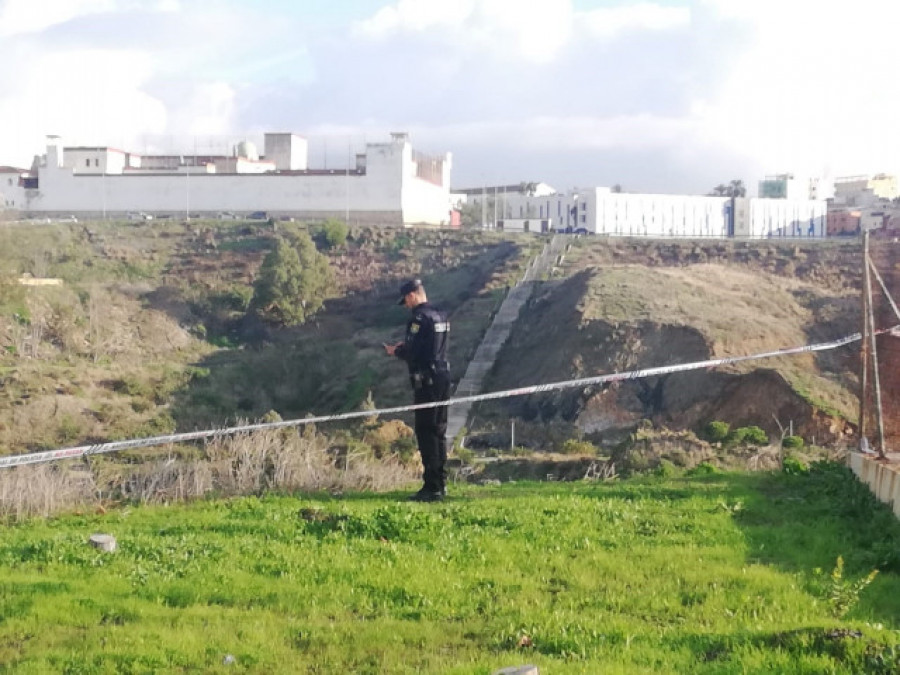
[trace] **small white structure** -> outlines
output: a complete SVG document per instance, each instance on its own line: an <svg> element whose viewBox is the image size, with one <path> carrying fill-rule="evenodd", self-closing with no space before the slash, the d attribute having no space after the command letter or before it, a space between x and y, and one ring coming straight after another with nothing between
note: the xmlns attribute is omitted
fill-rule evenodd
<svg viewBox="0 0 900 675"><path fill-rule="evenodd" d="M0 166L0 211L21 209L25 201L24 180L28 173L26 170L8 166Z"/></svg>

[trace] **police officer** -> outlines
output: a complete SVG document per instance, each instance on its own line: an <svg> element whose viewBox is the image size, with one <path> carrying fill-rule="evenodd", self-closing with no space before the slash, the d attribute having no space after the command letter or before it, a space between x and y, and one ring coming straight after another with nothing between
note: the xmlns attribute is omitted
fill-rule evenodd
<svg viewBox="0 0 900 675"><path fill-rule="evenodd" d="M401 297L398 303L412 310L412 318L408 321L404 341L393 345L384 345L386 353L399 358L407 362L416 404L448 400L450 391L450 375L447 354L449 331L449 323L444 313L429 303L421 280L413 279L403 283L400 288ZM447 420L447 405L415 410L415 432L424 470L424 486L410 499L425 502L441 501L445 497L447 446L446 436Z"/></svg>

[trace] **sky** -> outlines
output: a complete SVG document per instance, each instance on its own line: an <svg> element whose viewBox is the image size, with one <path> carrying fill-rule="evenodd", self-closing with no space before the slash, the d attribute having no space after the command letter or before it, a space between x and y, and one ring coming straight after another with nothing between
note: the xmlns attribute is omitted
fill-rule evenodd
<svg viewBox="0 0 900 675"><path fill-rule="evenodd" d="M900 171L900 91L896 73L900 59L900 4L894 0L527 0L0 0L0 165L29 166L50 133L61 136L65 145L110 146L137 152L225 152L242 138L260 143L264 131L292 131L309 139L311 168L340 168L368 142L386 142L390 132L407 131L415 148L428 154L453 153L453 188L541 181L561 190L617 184L629 192L706 194L716 185L742 179L752 194L765 174L830 177Z"/></svg>

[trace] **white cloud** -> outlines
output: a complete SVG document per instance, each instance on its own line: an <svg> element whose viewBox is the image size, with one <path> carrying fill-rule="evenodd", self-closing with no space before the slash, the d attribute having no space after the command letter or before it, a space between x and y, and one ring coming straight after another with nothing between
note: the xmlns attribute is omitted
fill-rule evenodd
<svg viewBox="0 0 900 675"><path fill-rule="evenodd" d="M691 19L691 11L689 7L668 7L650 3L641 3L634 5L626 5L615 7L603 8L582 13L579 17L579 21L590 35L604 39L611 39L634 31L659 31L679 29L689 26Z"/></svg>
<svg viewBox="0 0 900 675"><path fill-rule="evenodd" d="M400 0L395 4L384 7L371 17L357 25L357 33L372 39L385 39L403 34L427 33L446 40L456 51L478 50L501 56L506 55L536 63L546 63L554 60L571 42L576 29L581 29L588 39L612 39L629 33L680 29L690 25L691 12L689 7L669 7L647 2L580 12L574 12L571 0L462 0L456 3L443 0Z"/></svg>
<svg viewBox="0 0 900 675"><path fill-rule="evenodd" d="M165 129L166 113L164 106L141 90L141 85L152 71L151 60L142 54L121 52L112 55L106 51L83 50L60 53L34 53L27 60L28 68L24 75L8 83L0 102L0 128L16 130L12 137L4 140L5 152L14 155L3 159L22 164L31 156L42 149L44 136L51 133L63 136L66 142L98 144L123 144L134 138L137 132ZM83 77L73 77L71 73L82 73Z"/></svg>
<svg viewBox="0 0 900 675"><path fill-rule="evenodd" d="M429 136L446 137L448 144L457 141L492 143L524 150L581 150L588 152L610 149L651 149L672 144L688 135L695 138L696 132L693 121L676 118L668 118L645 114L631 116L619 115L606 118L581 116L569 117L536 116L521 121L505 120L446 125L436 129L432 128L427 131ZM413 129L413 133L426 131Z"/></svg>
<svg viewBox="0 0 900 675"><path fill-rule="evenodd" d="M0 36L10 36L42 30L80 16L108 11L115 7L115 0L42 0L38 3L34 0L6 0L0 7Z"/></svg>
<svg viewBox="0 0 900 675"><path fill-rule="evenodd" d="M754 41L733 68L721 89L697 109L707 130L726 146L750 152L771 171L792 171L813 175L824 172L842 174L900 170L900 137L896 122L900 104L900 96L893 84L900 55L895 36L900 7L892 3L858 0L851 9L834 3L790 2L729 3L722 0L708 0L713 7L729 16L736 16L753 27Z"/></svg>
<svg viewBox="0 0 900 675"><path fill-rule="evenodd" d="M572 29L573 12L570 0L531 0L527 3L516 0L460 0L454 3L443 0L401 0L395 4L383 8L370 18L356 25L356 34L377 40L384 40L399 34L429 33L459 51L475 50L525 59L539 63L551 60L566 43Z"/></svg>
<svg viewBox="0 0 900 675"><path fill-rule="evenodd" d="M189 104L178 112L183 119L182 124L178 125L195 135L225 134L233 129L236 95L235 91L231 85L222 82L204 84L196 88Z"/></svg>
<svg viewBox="0 0 900 675"><path fill-rule="evenodd" d="M381 8L370 18L359 23L357 27L360 32L374 38L387 37L398 32L416 32L438 27L459 28L471 14L475 5L475 0L459 0L455 2L447 2L443 0L400 0L397 4Z"/></svg>

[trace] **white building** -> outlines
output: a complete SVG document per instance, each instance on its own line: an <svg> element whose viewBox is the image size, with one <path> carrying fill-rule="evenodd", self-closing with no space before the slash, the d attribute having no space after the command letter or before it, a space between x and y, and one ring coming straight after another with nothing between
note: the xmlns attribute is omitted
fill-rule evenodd
<svg viewBox="0 0 900 675"><path fill-rule="evenodd" d="M27 175L26 170L8 166L0 166L0 211L21 209L24 202L24 180Z"/></svg>
<svg viewBox="0 0 900 675"><path fill-rule="evenodd" d="M864 175L839 177L835 179L834 190L834 204L838 206L859 207L872 207L878 205L884 200L892 200L900 196L896 176L882 173L872 176Z"/></svg>
<svg viewBox="0 0 900 675"><path fill-rule="evenodd" d="M486 221L511 231L551 229L555 231L588 233L613 236L694 237L825 237L827 228L827 205L824 200L788 199L731 198L723 196L704 196L619 193L608 188L598 187L532 197L521 193L499 193L491 203L498 214L487 213Z"/></svg>
<svg viewBox="0 0 900 675"><path fill-rule="evenodd" d="M259 158L249 144L238 147L232 157L185 155L141 155L107 147L84 147L64 148L58 137L48 137L47 154L37 159L30 182L15 194L16 207L27 214L72 214L92 218L114 217L134 210L159 215L214 215L223 210L238 213L264 211L273 216L287 215L304 218L348 218L354 222L393 224L447 224L450 219L450 154L432 157L414 151L405 133L394 133L389 143L367 143L365 153L358 156L355 168L325 170L307 169L307 142L294 134L266 134L266 151L272 155Z"/></svg>

